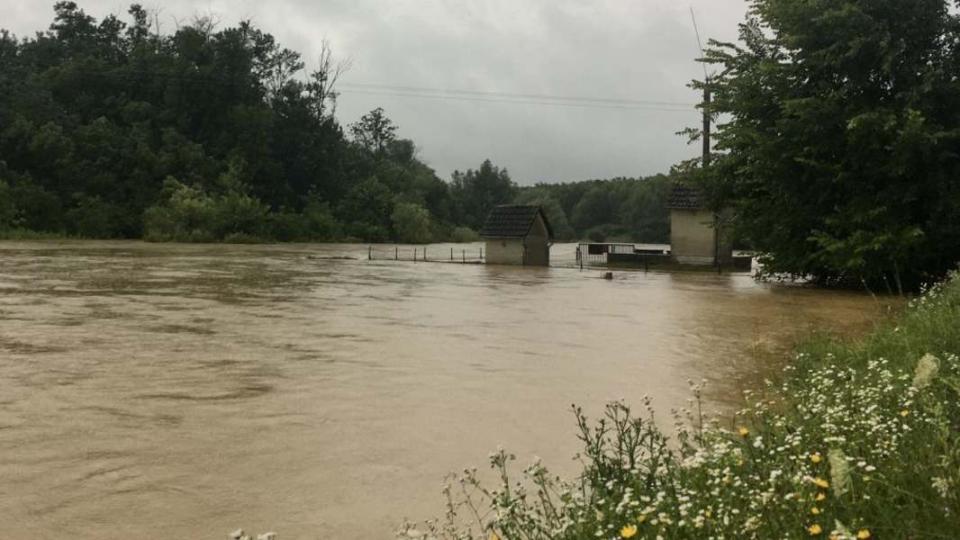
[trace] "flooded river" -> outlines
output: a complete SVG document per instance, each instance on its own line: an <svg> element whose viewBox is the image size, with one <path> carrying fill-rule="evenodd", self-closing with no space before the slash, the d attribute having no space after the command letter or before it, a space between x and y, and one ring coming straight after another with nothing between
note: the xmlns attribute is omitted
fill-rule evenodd
<svg viewBox="0 0 960 540"><path fill-rule="evenodd" d="M388 538L402 519L440 516L443 474L471 465L484 466L487 453L499 444L516 452L523 464L536 455L563 472L575 471L570 458L578 450L570 404L578 402L594 413L608 400L622 398L637 404L646 393L662 411L684 404L688 379L709 378L715 407L733 404L741 386L753 384L778 366L757 359L817 327L856 332L865 329L882 311L873 299L860 295L757 284L747 276L694 273L617 272L614 281L601 280L599 272L566 268L530 269L461 264L367 261L367 246L321 245L269 246L152 245L132 242L0 243L0 513L4 537L37 539L224 538L232 529L277 530L281 539ZM573 246L554 246L555 260L571 257Z"/></svg>

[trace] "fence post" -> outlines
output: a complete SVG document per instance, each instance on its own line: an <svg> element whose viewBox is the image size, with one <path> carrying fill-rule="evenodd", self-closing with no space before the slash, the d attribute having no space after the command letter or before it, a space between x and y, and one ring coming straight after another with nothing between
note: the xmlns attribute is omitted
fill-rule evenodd
<svg viewBox="0 0 960 540"><path fill-rule="evenodd" d="M413 262L416 262L417 260L417 248L415 248L414 251L413 258Z"/></svg>
<svg viewBox="0 0 960 540"><path fill-rule="evenodd" d="M372 246L368 246L368 260L372 260Z"/></svg>
<svg viewBox="0 0 960 540"><path fill-rule="evenodd" d="M451 246L450 251L450 260L453 261L454 259L454 250Z"/></svg>
<svg viewBox="0 0 960 540"><path fill-rule="evenodd" d="M422 260L425 262L427 261L427 247L425 246L424 248Z"/></svg>
<svg viewBox="0 0 960 540"><path fill-rule="evenodd" d="M466 249L462 250L462 258L464 265L465 263L465 250Z"/></svg>
<svg viewBox="0 0 960 540"><path fill-rule="evenodd" d="M395 260L398 260L398 246L395 246Z"/></svg>

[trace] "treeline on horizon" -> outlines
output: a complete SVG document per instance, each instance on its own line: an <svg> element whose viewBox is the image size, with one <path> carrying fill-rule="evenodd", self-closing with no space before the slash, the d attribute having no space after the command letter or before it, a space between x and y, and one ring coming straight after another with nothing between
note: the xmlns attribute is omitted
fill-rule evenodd
<svg viewBox="0 0 960 540"><path fill-rule="evenodd" d="M543 204L560 240L617 238L651 242L667 242L666 176L518 187L505 170L486 160L477 168L455 173L447 183L419 158L414 142L397 137L397 127L379 107L345 128L335 119L336 83L344 68L324 45L317 69L307 73L302 57L247 21L220 30L208 19L198 18L168 34L159 31L154 14L135 4L128 9L129 23L113 15L96 21L73 2L56 2L50 30L22 39L0 30L0 228L7 236L37 233L94 238L141 238L160 241L393 241L417 243L473 240L493 205L514 202Z"/></svg>

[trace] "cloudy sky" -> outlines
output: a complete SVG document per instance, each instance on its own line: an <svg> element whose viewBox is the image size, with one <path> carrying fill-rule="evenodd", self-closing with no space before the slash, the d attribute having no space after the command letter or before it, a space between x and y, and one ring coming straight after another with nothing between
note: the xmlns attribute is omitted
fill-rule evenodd
<svg viewBox="0 0 960 540"><path fill-rule="evenodd" d="M446 179L454 169L476 168L485 157L506 168L519 184L654 174L667 171L671 165L698 153L674 132L697 123L696 94L685 86L689 80L702 75L702 67L693 61L698 52L688 9L694 8L703 39L733 40L746 11L746 0L167 0L140 0L145 7L159 9L167 29L198 14L215 16L224 25L248 18L315 65L323 37L329 40L337 57L352 59L352 66L342 80L338 117L348 124L366 112L381 105L400 128L399 135L416 141L422 158ZM22 36L47 27L51 21L53 0L4 0L2 27ZM114 0L77 0L81 7L98 18L109 13L124 14L130 2Z"/></svg>

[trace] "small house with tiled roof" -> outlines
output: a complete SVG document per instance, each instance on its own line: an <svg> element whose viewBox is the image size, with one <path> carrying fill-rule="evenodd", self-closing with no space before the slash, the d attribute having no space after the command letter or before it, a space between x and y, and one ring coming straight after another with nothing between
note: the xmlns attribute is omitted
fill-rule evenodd
<svg viewBox="0 0 960 540"><path fill-rule="evenodd" d="M732 257L732 248L727 235L723 233L718 214L707 208L699 191L694 187L678 183L673 185L668 200L668 207L670 211L671 239L671 254L675 262L682 264L699 265L709 265L726 264Z"/></svg>
<svg viewBox="0 0 960 540"><path fill-rule="evenodd" d="M548 266L550 258L550 246L553 239L553 231L541 207L533 205L502 205L494 208L488 216L480 232L480 236L485 240L486 246L485 252L487 264L500 264L534 266Z"/></svg>

